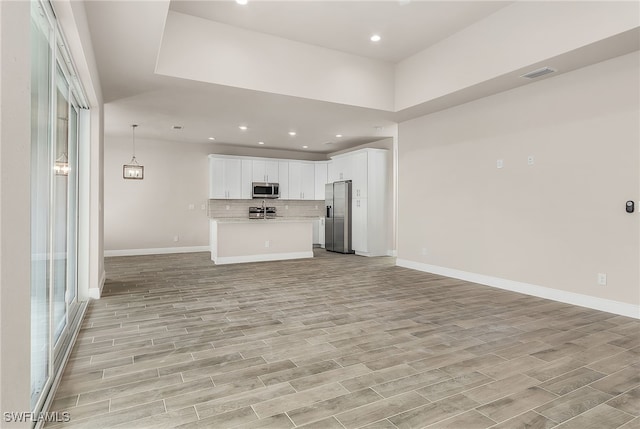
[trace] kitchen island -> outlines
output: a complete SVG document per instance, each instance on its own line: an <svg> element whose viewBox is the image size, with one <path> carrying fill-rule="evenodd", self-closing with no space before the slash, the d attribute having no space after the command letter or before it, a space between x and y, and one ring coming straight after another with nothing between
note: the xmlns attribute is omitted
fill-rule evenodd
<svg viewBox="0 0 640 429"><path fill-rule="evenodd" d="M280 217L273 219L219 218L210 220L210 239L211 259L217 264L225 264L307 258L313 258L313 221L317 218L309 217Z"/></svg>

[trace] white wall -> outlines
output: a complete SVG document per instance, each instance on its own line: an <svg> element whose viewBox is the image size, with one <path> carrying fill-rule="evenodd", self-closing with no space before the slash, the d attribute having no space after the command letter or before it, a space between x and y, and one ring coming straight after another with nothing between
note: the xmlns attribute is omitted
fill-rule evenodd
<svg viewBox="0 0 640 429"><path fill-rule="evenodd" d="M156 68L156 73L218 84L383 110L394 110L394 68L393 64L247 30L169 10Z"/></svg>
<svg viewBox="0 0 640 429"><path fill-rule="evenodd" d="M622 1L518 1L397 64L395 78L395 109L400 110L436 99L445 95L455 93L514 71L583 47L637 27L640 7L638 2Z"/></svg>
<svg viewBox="0 0 640 429"><path fill-rule="evenodd" d="M524 283L583 298L587 305L613 306L637 314L640 303L640 213L628 214L624 211L625 200L640 200L640 170L639 53L630 54L400 124L399 129L399 263L433 271L441 268L488 277ZM608 273L608 285L597 284L597 273ZM530 154L536 158L533 167L526 164ZM504 159L504 168L496 169L497 159Z"/></svg>
<svg viewBox="0 0 640 429"><path fill-rule="evenodd" d="M2 2L0 4L0 412L18 412L30 410L30 276L30 59L30 6L29 2ZM2 427L29 427L29 424L6 423L3 416Z"/></svg>
<svg viewBox="0 0 640 429"><path fill-rule="evenodd" d="M208 198L208 156L213 150L211 144L188 144L173 142L136 139L136 157L144 167L144 180L123 180L122 167L131 160L132 139L106 138L104 170L105 184L105 250L107 257L117 251L136 249L145 249L190 248L208 245L209 226L206 209ZM189 209L190 204L194 204L194 210ZM174 241L175 236L179 236L179 241Z"/></svg>

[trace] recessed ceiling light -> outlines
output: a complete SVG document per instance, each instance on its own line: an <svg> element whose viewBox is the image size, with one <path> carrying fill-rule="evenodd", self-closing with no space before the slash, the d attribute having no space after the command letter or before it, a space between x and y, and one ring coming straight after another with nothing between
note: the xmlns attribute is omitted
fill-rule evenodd
<svg viewBox="0 0 640 429"><path fill-rule="evenodd" d="M259 145L263 145L266 144L262 141L258 142Z"/></svg>
<svg viewBox="0 0 640 429"><path fill-rule="evenodd" d="M245 125L240 125L239 128L240 130L245 131L249 128Z"/></svg>
<svg viewBox="0 0 640 429"><path fill-rule="evenodd" d="M336 134L336 138L340 138L344 136L341 134Z"/></svg>
<svg viewBox="0 0 640 429"><path fill-rule="evenodd" d="M307 149L309 147L306 145L301 147L305 148L303 149Z"/></svg>
<svg viewBox="0 0 640 429"><path fill-rule="evenodd" d="M215 140L215 137L209 137L208 140Z"/></svg>
<svg viewBox="0 0 640 429"><path fill-rule="evenodd" d="M248 2L248 0L236 0L236 3L240 5L246 5Z"/></svg>
<svg viewBox="0 0 640 429"><path fill-rule="evenodd" d="M297 133L294 131L289 131L288 135L289 134L291 136L295 136Z"/></svg>
<svg viewBox="0 0 640 429"><path fill-rule="evenodd" d="M377 34L375 34L371 36L370 39L373 42L379 42L381 40L381 36Z"/></svg>

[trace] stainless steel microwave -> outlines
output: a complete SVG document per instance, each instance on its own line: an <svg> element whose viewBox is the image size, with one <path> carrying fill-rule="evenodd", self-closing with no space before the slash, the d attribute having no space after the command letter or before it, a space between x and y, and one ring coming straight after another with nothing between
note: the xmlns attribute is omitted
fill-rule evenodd
<svg viewBox="0 0 640 429"><path fill-rule="evenodd" d="M279 183L253 182L252 185L252 198L279 198Z"/></svg>

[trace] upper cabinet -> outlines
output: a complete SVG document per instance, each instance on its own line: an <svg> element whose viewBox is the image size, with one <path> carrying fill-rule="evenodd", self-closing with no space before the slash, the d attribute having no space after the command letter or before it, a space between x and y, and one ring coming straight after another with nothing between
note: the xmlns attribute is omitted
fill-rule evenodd
<svg viewBox="0 0 640 429"><path fill-rule="evenodd" d="M289 199L310 200L315 199L315 168L313 162L289 162Z"/></svg>
<svg viewBox="0 0 640 429"><path fill-rule="evenodd" d="M275 159L225 155L209 154L209 199L252 199L252 182L258 182L279 183L280 199L303 200L325 200L325 184L335 181L348 179L354 181L354 196L366 197L367 176L368 172L366 154L362 153L353 156L349 154L341 155L330 161L280 160Z"/></svg>
<svg viewBox="0 0 640 429"><path fill-rule="evenodd" d="M241 167L241 199L252 199L253 190L252 186L253 178L253 161L249 159L241 159L242 166Z"/></svg>
<svg viewBox="0 0 640 429"><path fill-rule="evenodd" d="M338 156L334 157L329 165L328 170L328 183L344 180L352 180L352 167L351 169L352 160L351 156L348 154Z"/></svg>
<svg viewBox="0 0 640 429"><path fill-rule="evenodd" d="M253 160L253 167L252 182L279 182L279 162L276 160Z"/></svg>
<svg viewBox="0 0 640 429"><path fill-rule="evenodd" d="M210 156L209 161L210 179L209 194L209 198L216 199L240 199L242 196L242 162L240 159L215 157Z"/></svg>
<svg viewBox="0 0 640 429"><path fill-rule="evenodd" d="M284 161L279 161L279 189L280 199L289 199L289 179L288 181L289 173L289 163Z"/></svg>
<svg viewBox="0 0 640 429"><path fill-rule="evenodd" d="M352 180L352 194L353 198L366 198L369 178L369 156L371 149L365 149L339 155L333 157L328 169L328 183L344 180Z"/></svg>
<svg viewBox="0 0 640 429"><path fill-rule="evenodd" d="M314 185L314 200L325 200L325 184L329 183L328 180L328 168L329 162L315 162L314 169L315 176Z"/></svg>
<svg viewBox="0 0 640 429"><path fill-rule="evenodd" d="M350 156L350 161L351 175L350 179L352 180L352 192L353 198L366 198L369 178L369 152L365 151L359 151Z"/></svg>

